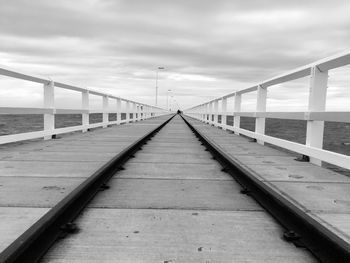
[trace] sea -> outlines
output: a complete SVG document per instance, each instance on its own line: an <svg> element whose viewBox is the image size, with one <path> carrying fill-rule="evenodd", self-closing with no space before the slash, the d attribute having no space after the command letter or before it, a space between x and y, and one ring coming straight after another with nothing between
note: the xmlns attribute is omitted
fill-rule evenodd
<svg viewBox="0 0 350 263"><path fill-rule="evenodd" d="M306 121L300 120L266 119L266 127L265 134L271 136L299 143L305 144L306 140ZM346 155L350 155L350 123L334 122L325 122L323 149L339 153ZM19 115L0 115L0 136L27 132L43 130L43 115ZM81 114L62 115L58 114L55 117L55 127L58 128L81 125ZM254 131L255 127L255 118L241 117L241 128ZM349 170L326 163L322 163L324 167L343 174L350 176L350 170ZM95 123L102 122L102 114L89 114L90 123ZM233 120L233 116L227 116L227 124L232 126ZM116 114L109 114L109 120L112 121L116 120ZM122 113L121 119L125 119L126 114ZM298 154L290 152L296 156L300 156ZM219 116L219 122L221 122L221 116ZM279 148L284 151L286 150Z"/></svg>

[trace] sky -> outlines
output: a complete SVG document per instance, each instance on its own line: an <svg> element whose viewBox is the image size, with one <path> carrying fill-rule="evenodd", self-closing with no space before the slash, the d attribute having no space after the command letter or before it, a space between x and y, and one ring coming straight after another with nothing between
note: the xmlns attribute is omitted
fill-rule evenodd
<svg viewBox="0 0 350 263"><path fill-rule="evenodd" d="M155 80L157 67L165 67L159 73L159 106L165 107L168 90L171 97L172 108L177 104L183 109L235 91L246 88L287 71L337 53L349 50L350 36L350 1L332 0L307 1L255 0L171 0L74 0L49 1L45 0L0 0L0 67L35 75L74 85L93 89L150 104L155 103ZM305 110L307 99L308 78L270 88L268 95L268 110ZM7 106L29 106L42 104L42 88L26 82L0 77L0 104ZM331 72L328 93L327 110L345 110L350 95L349 86L349 67ZM79 96L68 92L57 92L57 105L63 107L79 107ZM243 109L254 110L255 94L243 96Z"/></svg>

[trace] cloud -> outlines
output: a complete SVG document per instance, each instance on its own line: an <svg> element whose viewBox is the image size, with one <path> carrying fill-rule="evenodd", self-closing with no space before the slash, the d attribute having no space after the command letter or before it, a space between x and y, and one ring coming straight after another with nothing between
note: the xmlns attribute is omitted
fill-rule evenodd
<svg viewBox="0 0 350 263"><path fill-rule="evenodd" d="M244 88L284 72L346 49L350 39L350 20L348 16L350 9L350 3L344 0L328 1L281 1L273 0L263 1L195 0L187 1L153 0L149 1L137 0L108 0L52 1L0 0L0 64L18 71L24 71L72 84L91 87L126 97L136 97L147 103L154 102L155 70L158 66L163 66L167 69L160 74L160 93L162 105L165 105L166 91L171 88L179 103L185 107ZM281 92L272 92L277 98L287 101L287 96ZM341 75L338 85L342 86L349 79ZM332 98L340 97L342 93L332 93Z"/></svg>

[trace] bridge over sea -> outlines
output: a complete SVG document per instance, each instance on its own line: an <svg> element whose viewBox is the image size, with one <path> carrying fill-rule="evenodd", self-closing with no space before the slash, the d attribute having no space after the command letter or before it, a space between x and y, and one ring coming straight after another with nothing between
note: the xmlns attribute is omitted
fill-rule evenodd
<svg viewBox="0 0 350 263"><path fill-rule="evenodd" d="M43 115L43 130L4 135L0 137L0 262L210 262L350 262L350 177L322 167L322 162L350 170L350 156L323 149L324 122L350 122L350 112L326 111L328 71L350 64L350 52L317 61L255 85L176 113L158 107L100 92L0 68L0 75L43 85L43 108L0 107L1 115L30 114ZM304 77L309 77L308 111L302 112L266 112L267 91L270 87ZM266 118L307 121L305 145L264 134ZM81 93L81 109L64 109L56 107L55 92L61 89ZM57 115L80 114L82 125L56 128ZM242 94L257 92L255 112L241 112ZM244 129L240 124L241 117L255 117L255 130ZM93 110L90 104L91 94L102 99L102 110ZM102 114L102 121L97 123L89 122L93 113ZM228 110L227 104L231 99L234 103L234 111Z"/></svg>

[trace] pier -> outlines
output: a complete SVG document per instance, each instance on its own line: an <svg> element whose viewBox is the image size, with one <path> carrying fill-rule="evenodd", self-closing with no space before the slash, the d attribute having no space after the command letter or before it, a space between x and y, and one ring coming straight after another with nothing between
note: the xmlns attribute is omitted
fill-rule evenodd
<svg viewBox="0 0 350 263"><path fill-rule="evenodd" d="M322 167L322 161L350 170L350 156L322 149L324 121L350 122L350 113L325 111L328 74L330 70L350 64L350 53L344 53L321 60L252 86L195 106L178 113L140 102L0 68L0 75L43 84L43 108L0 107L0 114L39 114L44 116L42 131L5 135L0 137L0 252L0 262L217 262L350 262L350 177ZM271 86L310 76L309 107L307 112L266 112L267 91ZM306 144L301 144L265 135L265 118L307 120ZM64 89L81 93L81 109L60 109L55 107L55 89ZM56 114L81 114L82 125L56 129ZM242 94L257 92L255 112L241 112ZM240 117L255 117L255 131L249 131L240 127ZM89 95L100 96L101 110L91 109L89 102ZM89 114L102 113L102 122L90 123ZM234 101L234 112L227 111L228 100ZM228 122L228 117L233 117L233 123ZM112 101L117 106L111 109ZM112 121L109 115L116 115Z"/></svg>

